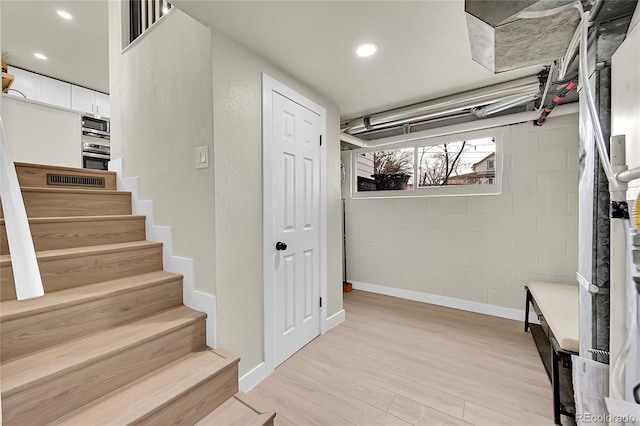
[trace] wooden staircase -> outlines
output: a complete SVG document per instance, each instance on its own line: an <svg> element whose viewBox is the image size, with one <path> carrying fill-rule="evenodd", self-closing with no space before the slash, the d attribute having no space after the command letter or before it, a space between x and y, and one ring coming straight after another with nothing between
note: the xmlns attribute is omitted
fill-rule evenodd
<svg viewBox="0 0 640 426"><path fill-rule="evenodd" d="M145 240L145 217L132 215L130 193L116 191L116 173L15 163L29 220L46 296L24 301L17 301L3 216L0 211L0 369L3 425L30 425L53 424L76 425L176 424L187 425L273 425L275 414L257 409L244 393L238 392L238 357L223 350L205 347L205 315L182 305L182 276L163 271L162 244Z"/></svg>

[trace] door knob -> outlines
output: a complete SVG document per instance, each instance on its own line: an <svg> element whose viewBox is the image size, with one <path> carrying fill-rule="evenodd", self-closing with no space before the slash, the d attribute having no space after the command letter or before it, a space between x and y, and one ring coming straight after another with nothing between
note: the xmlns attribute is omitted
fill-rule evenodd
<svg viewBox="0 0 640 426"><path fill-rule="evenodd" d="M276 246L276 250L283 251L287 249L287 244L282 242L277 242L275 248Z"/></svg>

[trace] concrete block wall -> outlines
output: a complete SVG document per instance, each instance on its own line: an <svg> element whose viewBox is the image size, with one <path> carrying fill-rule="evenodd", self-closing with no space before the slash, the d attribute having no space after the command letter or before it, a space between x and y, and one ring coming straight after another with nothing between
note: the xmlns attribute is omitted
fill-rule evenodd
<svg viewBox="0 0 640 426"><path fill-rule="evenodd" d="M449 297L515 309L524 309L524 284L534 279L568 283L576 283L577 256L578 122L577 114L549 119L543 127L535 127L529 122L502 127L504 158L503 191L501 195L477 196L377 199L351 199L347 185L343 185L343 195L347 200L348 279L358 282Z"/></svg>

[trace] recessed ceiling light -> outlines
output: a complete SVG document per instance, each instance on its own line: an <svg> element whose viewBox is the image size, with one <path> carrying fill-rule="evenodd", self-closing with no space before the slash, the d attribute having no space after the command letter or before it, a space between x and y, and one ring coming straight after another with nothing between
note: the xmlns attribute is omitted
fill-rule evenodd
<svg viewBox="0 0 640 426"><path fill-rule="evenodd" d="M47 58L44 54L40 53L37 53L37 52L33 54L35 57L41 60L46 60Z"/></svg>
<svg viewBox="0 0 640 426"><path fill-rule="evenodd" d="M356 54L361 57L366 57L371 56L376 53L378 49L378 45L374 43L364 43L359 46L356 50Z"/></svg>
<svg viewBox="0 0 640 426"><path fill-rule="evenodd" d="M65 19L70 20L73 18L72 15L67 12L63 10L57 10L57 14L61 17Z"/></svg>

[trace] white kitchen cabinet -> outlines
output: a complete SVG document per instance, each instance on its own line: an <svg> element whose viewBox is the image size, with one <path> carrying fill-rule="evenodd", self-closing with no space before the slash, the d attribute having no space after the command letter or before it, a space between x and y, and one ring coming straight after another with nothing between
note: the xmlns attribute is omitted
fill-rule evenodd
<svg viewBox="0 0 640 426"><path fill-rule="evenodd" d="M72 86L71 95L71 101L72 109L81 112L93 114L108 117L110 116L109 101L109 96L105 94L81 87L77 86Z"/></svg>
<svg viewBox="0 0 640 426"><path fill-rule="evenodd" d="M72 86L71 99L72 109L77 111L90 113L94 113L94 100L95 98L94 91L82 87L76 86Z"/></svg>
<svg viewBox="0 0 640 426"><path fill-rule="evenodd" d="M41 76L27 71L9 66L8 69L8 73L14 75L14 81L11 88L8 92L9 95L19 97L23 97L17 91L21 92L27 99L32 100L40 101L41 97Z"/></svg>
<svg viewBox="0 0 640 426"><path fill-rule="evenodd" d="M105 117L110 117L110 109L109 96L103 93L97 92L95 94L95 102L97 110L97 115Z"/></svg>
<svg viewBox="0 0 640 426"><path fill-rule="evenodd" d="M71 84L58 80L43 76L41 76L41 102L70 109L71 107Z"/></svg>
<svg viewBox="0 0 640 426"><path fill-rule="evenodd" d="M26 98L26 99L77 111L81 113L87 113L97 115L108 118L110 117L110 108L109 95L65 82L13 67L9 66L8 69L9 74L13 74L15 78L11 88L16 90L8 90L8 95L22 98L21 92Z"/></svg>

